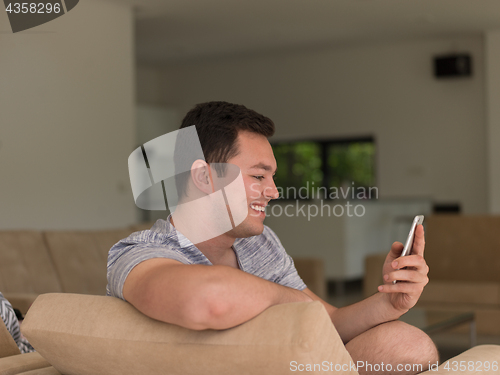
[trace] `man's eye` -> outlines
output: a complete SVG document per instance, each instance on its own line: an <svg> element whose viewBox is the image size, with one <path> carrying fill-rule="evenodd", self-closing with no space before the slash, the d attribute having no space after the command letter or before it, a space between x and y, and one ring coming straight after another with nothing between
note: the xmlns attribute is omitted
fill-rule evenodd
<svg viewBox="0 0 500 375"><path fill-rule="evenodd" d="M262 181L264 178L264 176L252 176L255 178L260 181Z"/></svg>

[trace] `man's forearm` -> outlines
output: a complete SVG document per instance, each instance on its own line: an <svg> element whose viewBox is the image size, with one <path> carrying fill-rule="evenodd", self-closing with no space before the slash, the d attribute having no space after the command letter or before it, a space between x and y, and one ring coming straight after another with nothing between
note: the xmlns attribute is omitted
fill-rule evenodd
<svg viewBox="0 0 500 375"><path fill-rule="evenodd" d="M245 322L256 316L269 307L278 304L293 302L311 301L311 298L304 293L300 291L277 284L233 268L224 266L213 266L212 271L217 276L206 285L206 290L210 293L210 298L206 302L211 312L206 323L208 328L219 329L229 328Z"/></svg>
<svg viewBox="0 0 500 375"><path fill-rule="evenodd" d="M152 318L194 329L224 329L236 326L247 321L256 316L269 307L278 304L292 302L311 301L311 298L301 291L285 287L233 268L225 266L179 265L169 267L168 271L159 267L150 271L147 276L139 282L140 287L135 291L134 305L141 311Z"/></svg>
<svg viewBox="0 0 500 375"><path fill-rule="evenodd" d="M384 300L388 296L381 293L376 294L359 302L352 305L336 309L330 314L332 321L344 343L348 342L355 337L373 327L385 322L397 319L400 316L392 309L388 308L388 304Z"/></svg>

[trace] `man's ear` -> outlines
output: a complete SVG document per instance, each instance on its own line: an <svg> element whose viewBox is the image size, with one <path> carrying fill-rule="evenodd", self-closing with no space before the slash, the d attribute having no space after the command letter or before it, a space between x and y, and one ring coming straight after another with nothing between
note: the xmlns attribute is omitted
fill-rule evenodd
<svg viewBox="0 0 500 375"><path fill-rule="evenodd" d="M214 192L214 188L212 182L210 172L210 167L204 160L199 159L192 163L191 170L191 177L195 186L201 191L206 194L210 194Z"/></svg>

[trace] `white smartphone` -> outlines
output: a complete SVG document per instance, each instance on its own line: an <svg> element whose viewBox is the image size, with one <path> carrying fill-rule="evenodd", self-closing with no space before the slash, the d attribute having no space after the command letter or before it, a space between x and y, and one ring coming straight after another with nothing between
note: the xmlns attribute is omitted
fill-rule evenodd
<svg viewBox="0 0 500 375"><path fill-rule="evenodd" d="M413 246L414 236L417 225L421 225L422 224L424 220L424 216L422 215L416 215L414 219L412 225L402 252L400 256L405 256L410 255Z"/></svg>
<svg viewBox="0 0 500 375"><path fill-rule="evenodd" d="M413 245L415 232L417 225L418 225L422 224L424 220L424 216L422 215L416 215L414 219L411 226L409 233L402 252L400 256L406 256L411 254L411 252ZM396 284L397 280L393 280L393 284Z"/></svg>

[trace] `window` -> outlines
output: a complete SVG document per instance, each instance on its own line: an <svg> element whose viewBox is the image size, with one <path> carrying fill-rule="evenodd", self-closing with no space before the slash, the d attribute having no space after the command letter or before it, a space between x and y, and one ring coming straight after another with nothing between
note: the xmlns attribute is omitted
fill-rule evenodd
<svg viewBox="0 0 500 375"><path fill-rule="evenodd" d="M278 189L283 199L311 199L315 198L346 199L364 199L377 198L373 191L376 182L375 173L375 143L372 137L344 139L337 139L321 141L309 141L277 142L272 145L278 168L275 178Z"/></svg>

